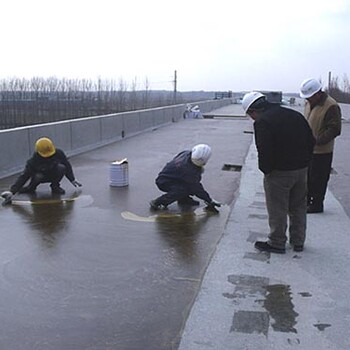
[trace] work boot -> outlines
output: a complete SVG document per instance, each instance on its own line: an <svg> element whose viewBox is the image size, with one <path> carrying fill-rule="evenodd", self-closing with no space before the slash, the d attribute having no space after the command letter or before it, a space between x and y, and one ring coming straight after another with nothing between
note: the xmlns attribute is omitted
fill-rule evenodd
<svg viewBox="0 0 350 350"><path fill-rule="evenodd" d="M150 204L151 211L152 210L154 210L155 211L160 209L161 208L161 204L158 203L156 199L155 200L151 200L149 204Z"/></svg>
<svg viewBox="0 0 350 350"><path fill-rule="evenodd" d="M35 193L36 189L28 186L24 186L26 187L21 187L23 188L19 189L18 193L20 194L24 194L26 193L28 194Z"/></svg>
<svg viewBox="0 0 350 350"><path fill-rule="evenodd" d="M256 243L255 241L254 247L260 251L264 251L274 253L283 254L286 252L285 249L286 248L280 248L272 247L268 242L258 241Z"/></svg>
<svg viewBox="0 0 350 350"><path fill-rule="evenodd" d="M65 194L65 190L58 185L59 186L51 186L51 190L53 194L58 194L62 195Z"/></svg>
<svg viewBox="0 0 350 350"><path fill-rule="evenodd" d="M192 197L188 196L183 198L182 198L177 201L179 205L187 205L196 206L200 204L200 202L193 199Z"/></svg>

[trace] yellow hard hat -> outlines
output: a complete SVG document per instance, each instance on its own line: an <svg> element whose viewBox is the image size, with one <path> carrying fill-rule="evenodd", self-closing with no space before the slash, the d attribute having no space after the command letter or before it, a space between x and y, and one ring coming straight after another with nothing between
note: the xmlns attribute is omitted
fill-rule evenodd
<svg viewBox="0 0 350 350"><path fill-rule="evenodd" d="M55 147L53 143L49 138L44 137L37 140L35 146L35 151L41 156L45 158L50 157L56 153L56 151Z"/></svg>

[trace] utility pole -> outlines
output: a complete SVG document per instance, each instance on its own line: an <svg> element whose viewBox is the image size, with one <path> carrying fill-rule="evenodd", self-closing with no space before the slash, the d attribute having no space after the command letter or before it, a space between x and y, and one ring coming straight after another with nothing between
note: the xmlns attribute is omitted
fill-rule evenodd
<svg viewBox="0 0 350 350"><path fill-rule="evenodd" d="M173 99L175 105L177 102L177 72L175 69L174 74L174 94Z"/></svg>
<svg viewBox="0 0 350 350"><path fill-rule="evenodd" d="M331 89L331 72L329 72L328 75L328 93L330 93Z"/></svg>

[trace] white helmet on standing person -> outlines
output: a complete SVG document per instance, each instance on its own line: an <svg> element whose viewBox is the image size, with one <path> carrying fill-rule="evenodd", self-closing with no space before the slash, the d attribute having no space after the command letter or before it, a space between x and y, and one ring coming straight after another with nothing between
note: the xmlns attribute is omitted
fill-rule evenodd
<svg viewBox="0 0 350 350"><path fill-rule="evenodd" d="M253 92L246 93L243 98L242 102L242 106L244 110L245 113L248 113L247 112L253 103L257 101L258 99L263 98L264 98L264 102L266 100L266 96L261 93L256 91L251 91Z"/></svg>
<svg viewBox="0 0 350 350"><path fill-rule="evenodd" d="M304 98L306 99L311 97L322 89L322 85L321 84L318 80L311 78L310 78L303 81L300 87L300 97Z"/></svg>
<svg viewBox="0 0 350 350"><path fill-rule="evenodd" d="M204 166L208 161L211 155L211 147L205 144L198 144L192 148L191 156L191 160L193 164L200 167Z"/></svg>

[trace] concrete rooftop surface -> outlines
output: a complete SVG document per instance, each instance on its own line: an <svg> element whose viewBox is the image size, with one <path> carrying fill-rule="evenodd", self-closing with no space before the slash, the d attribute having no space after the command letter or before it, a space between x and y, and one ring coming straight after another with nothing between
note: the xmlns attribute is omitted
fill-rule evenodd
<svg viewBox="0 0 350 350"><path fill-rule="evenodd" d="M342 135L336 143L335 172L332 176L323 214L309 215L305 251L296 254L288 247L285 256L257 252L253 246L256 239L266 239L268 233L267 218L261 174L257 168L257 158L252 131L252 121L244 117L240 105L231 105L210 114L218 117L206 119L187 119L137 135L98 149L70 158L76 177L84 186L77 192L66 179L62 183L68 194L53 198L47 184L39 185L36 196L16 195L12 205L0 208L1 229L0 242L0 308L2 319L0 330L0 349L9 350L173 350L233 349L237 350L288 349L311 350L316 349L349 350L350 342L347 336L350 325L350 304L347 292L349 288L350 204L348 152L350 134L348 122L344 122ZM167 211L153 212L149 210L149 201L162 193L156 187L154 181L161 168L177 153L200 143L208 143L212 148L212 155L203 174L203 184L211 196L223 204L218 215L204 212L204 202L197 208L185 208L173 203ZM129 164L129 186L112 188L109 184L110 162L127 157ZM17 176L0 179L0 191L7 190Z"/></svg>

